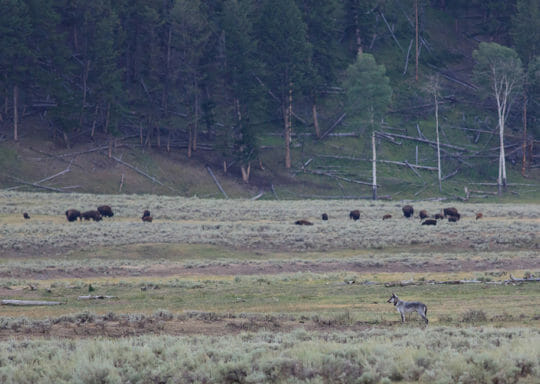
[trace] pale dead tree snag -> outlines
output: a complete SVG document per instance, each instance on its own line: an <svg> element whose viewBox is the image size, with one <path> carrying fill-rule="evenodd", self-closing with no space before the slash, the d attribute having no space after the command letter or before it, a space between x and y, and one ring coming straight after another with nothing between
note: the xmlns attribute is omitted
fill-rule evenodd
<svg viewBox="0 0 540 384"><path fill-rule="evenodd" d="M291 166L291 156L290 147L292 132L292 83L290 83L289 90L288 101L288 105L284 105L282 108L284 117L284 124L285 158L285 167L290 170Z"/></svg>
<svg viewBox="0 0 540 384"><path fill-rule="evenodd" d="M248 163L246 167L246 165L241 165L241 169L242 179L245 184L249 183L250 172L251 168L251 163Z"/></svg>
<svg viewBox="0 0 540 384"><path fill-rule="evenodd" d="M479 48L473 52L473 57L477 61L474 72L477 80L482 86L484 92L494 97L496 102L499 132L499 168L497 181L498 187L498 194L501 195L507 184L504 141L504 132L505 124L513 98L520 89L523 81L523 69L521 61L516 53L513 49L502 46L496 43L480 43Z"/></svg>
<svg viewBox="0 0 540 384"><path fill-rule="evenodd" d="M434 99L435 113L436 144L437 152L437 164L438 176L439 192L442 193L442 180L441 176L442 172L441 165L441 156L439 130L439 116L438 112L440 93L441 86L440 85L440 79L438 75L430 77L426 89Z"/></svg>

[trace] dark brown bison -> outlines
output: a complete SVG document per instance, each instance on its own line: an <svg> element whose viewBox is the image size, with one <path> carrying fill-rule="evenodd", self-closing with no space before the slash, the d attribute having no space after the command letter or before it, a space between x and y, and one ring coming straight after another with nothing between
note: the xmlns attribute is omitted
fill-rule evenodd
<svg viewBox="0 0 540 384"><path fill-rule="evenodd" d="M323 213L322 216L322 220L326 221L328 220L328 216L327 213Z"/></svg>
<svg viewBox="0 0 540 384"><path fill-rule="evenodd" d="M142 216L142 221L145 222L152 222L153 219L152 216L148 215L144 216Z"/></svg>
<svg viewBox="0 0 540 384"><path fill-rule="evenodd" d="M82 220L80 211L75 209L70 209L65 212L66 217L69 222L72 222L77 220L78 217L80 221L81 220Z"/></svg>
<svg viewBox="0 0 540 384"><path fill-rule="evenodd" d="M481 219L483 218L483 214L481 213L477 213L476 216L476 220Z"/></svg>
<svg viewBox="0 0 540 384"><path fill-rule="evenodd" d="M437 224L437 220L435 219L427 219L423 221L421 225L435 225Z"/></svg>
<svg viewBox="0 0 540 384"><path fill-rule="evenodd" d="M442 219L444 218L443 214L439 213L438 213L434 215L434 219L438 219L436 220Z"/></svg>
<svg viewBox="0 0 540 384"><path fill-rule="evenodd" d="M28 213L26 212L24 212L23 215L24 219L30 219L30 217Z"/></svg>
<svg viewBox="0 0 540 384"><path fill-rule="evenodd" d="M360 211L358 210L352 210L354 211L350 211L349 218L355 220L355 221L359 219L360 217Z"/></svg>
<svg viewBox="0 0 540 384"><path fill-rule="evenodd" d="M459 214L456 208L452 207L448 208L445 208L443 209L444 217L451 216L459 216Z"/></svg>
<svg viewBox="0 0 540 384"><path fill-rule="evenodd" d="M405 205L402 209L403 213L406 218L412 217L414 213L414 209L413 206L409 205Z"/></svg>
<svg viewBox="0 0 540 384"><path fill-rule="evenodd" d="M101 221L102 219L102 217L100 213L96 210L90 210L81 213L81 217L85 220L87 220L87 221L91 219L94 221Z"/></svg>
<svg viewBox="0 0 540 384"><path fill-rule="evenodd" d="M448 221L451 222L455 222L459 221L460 217L460 216L458 213L456 216L452 215L448 216Z"/></svg>
<svg viewBox="0 0 540 384"><path fill-rule="evenodd" d="M421 210L419 213L420 220L421 218L422 220L428 217L429 216L426 210Z"/></svg>
<svg viewBox="0 0 540 384"><path fill-rule="evenodd" d="M382 219L382 220L386 220L392 218L392 215L390 214L385 214Z"/></svg>
<svg viewBox="0 0 540 384"><path fill-rule="evenodd" d="M144 210L143 215L142 217L146 217L151 215L150 211L148 210Z"/></svg>
<svg viewBox="0 0 540 384"><path fill-rule="evenodd" d="M298 225L313 225L313 223L307 220L303 219L295 221L295 224Z"/></svg>
<svg viewBox="0 0 540 384"><path fill-rule="evenodd" d="M102 215L100 216L108 217L112 217L114 214L110 206L106 205L102 205L97 208L98 212Z"/></svg>

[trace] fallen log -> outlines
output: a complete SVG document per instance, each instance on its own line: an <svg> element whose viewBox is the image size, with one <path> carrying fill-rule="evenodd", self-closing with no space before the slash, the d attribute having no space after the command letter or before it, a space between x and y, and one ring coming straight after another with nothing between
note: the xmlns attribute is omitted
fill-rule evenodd
<svg viewBox="0 0 540 384"><path fill-rule="evenodd" d="M118 297L116 296L98 295L88 295L84 296L80 296L79 295L78 300L97 300L110 299L114 299Z"/></svg>
<svg viewBox="0 0 540 384"><path fill-rule="evenodd" d="M39 184L34 183L25 181L17 177L8 175L8 177L17 181L18 183L43 189L50 191L57 192L66 193L70 193L61 189L43 186Z"/></svg>
<svg viewBox="0 0 540 384"><path fill-rule="evenodd" d="M44 306L61 305L66 303L54 301L45 301L23 300L2 300L1 305L23 306Z"/></svg>
<svg viewBox="0 0 540 384"><path fill-rule="evenodd" d="M214 181L218 188L227 200L228 199L230 198L228 196L217 179L210 167L210 166L207 165L206 168L208 172Z"/></svg>
<svg viewBox="0 0 540 384"><path fill-rule="evenodd" d="M388 136L401 138L416 141L422 142L430 144L438 144L434 141L431 141L431 140L413 137L405 135L398 134L386 132L376 132L377 135L382 133L383 134ZM438 145L442 146L455 149L461 151L466 151L466 148L461 147L449 144L441 143Z"/></svg>
<svg viewBox="0 0 540 384"><path fill-rule="evenodd" d="M346 116L346 113L343 113L325 132L323 132L319 138L319 140L321 140L327 136L331 131L341 123Z"/></svg>
<svg viewBox="0 0 540 384"><path fill-rule="evenodd" d="M304 171L302 172L318 175L330 177L335 179L342 180L347 182L365 185L372 185L374 184L370 182L366 182L348 178L336 175L331 174L326 172L315 171L311 171L306 169L301 171ZM377 185L378 187L381 185Z"/></svg>

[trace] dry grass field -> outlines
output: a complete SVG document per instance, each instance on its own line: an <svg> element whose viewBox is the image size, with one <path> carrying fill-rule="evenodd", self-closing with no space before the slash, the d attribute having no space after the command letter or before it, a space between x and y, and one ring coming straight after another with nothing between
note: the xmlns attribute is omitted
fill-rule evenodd
<svg viewBox="0 0 540 384"><path fill-rule="evenodd" d="M536 204L489 204L413 202L416 212L424 208L432 215L451 205L463 215L457 223L440 220L436 226L422 226L419 218L405 219L401 212L402 202L342 201L279 201L215 200L148 195L102 195L0 192L0 299L59 301L59 306L0 306L0 383L72 382L99 383L237 382L368 383L391 382L534 383L540 380L540 283L515 281L511 279L540 277L540 206ZM386 302L393 291L405 300L419 300L427 304L430 323L427 327L412 313L402 325L393 306ZM86 210L108 203L116 214L99 222L67 222L64 212L71 208ZM153 223L144 223L140 218L144 209L152 211ZM353 208L362 212L358 221L348 219ZM299 218L313 222L311 226L294 225ZM113 297L81 301L86 295ZM321 213L328 213L329 221L321 220ZM384 214L392 214L392 219L382 221ZM21 213L28 212L31 219L25 220ZM485 217L476 220L478 211Z"/></svg>

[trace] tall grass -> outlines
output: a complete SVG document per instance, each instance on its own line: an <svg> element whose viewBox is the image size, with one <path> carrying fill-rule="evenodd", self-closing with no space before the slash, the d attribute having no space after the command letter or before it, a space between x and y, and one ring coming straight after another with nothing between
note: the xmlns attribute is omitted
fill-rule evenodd
<svg viewBox="0 0 540 384"><path fill-rule="evenodd" d="M354 333L333 333L323 334L297 330L291 333L246 333L221 337L208 336L188 337L148 336L120 339L11 341L0 346L0 381L5 384L42 383L273 383L368 383L391 382L450 383L504 383L533 382L540 377L540 332L532 329L486 329L437 327L424 330L386 330L376 329Z"/></svg>
<svg viewBox="0 0 540 384"><path fill-rule="evenodd" d="M455 223L442 221L435 227L421 226L418 219L403 219L400 203L357 201L263 201L238 200L230 201L145 195L141 196L128 195L122 196L69 194L71 195L1 192L0 197L0 249L18 249L32 247L70 247L149 243L177 243L206 244L236 248L267 249L281 249L293 251L314 251L321 250L423 246L480 250L525 248L534 249L539 247L538 230L540 210L539 205L454 204L463 214L461 222ZM92 209L104 203L111 204L116 213L113 219L100 222L67 223L64 215L65 209L74 208L83 210ZM422 208L433 214L448 205L432 202L415 203L417 211ZM143 223L140 219L143 209L150 209L154 218L154 223ZM348 219L350 209L361 209L361 219L357 222ZM292 224L301 217L314 221L315 225L307 227ZM25 222L21 215L25 210L34 218ZM483 211L484 219L475 221L474 214ZM327 222L319 219L324 211L331 217ZM382 216L387 213L393 214L393 219L382 221Z"/></svg>

